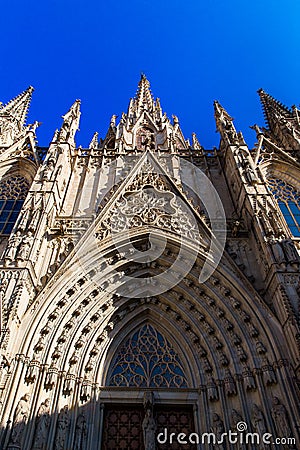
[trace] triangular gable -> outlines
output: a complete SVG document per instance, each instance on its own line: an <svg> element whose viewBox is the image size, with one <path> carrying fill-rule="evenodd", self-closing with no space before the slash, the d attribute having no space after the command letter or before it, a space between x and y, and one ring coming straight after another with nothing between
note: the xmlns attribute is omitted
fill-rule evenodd
<svg viewBox="0 0 300 450"><path fill-rule="evenodd" d="M130 228L148 226L155 227L174 234L178 233L193 241L203 239L206 235L205 246L209 245L210 231L191 203L160 164L154 154L146 152L114 194L101 209L94 225L97 235L101 240L105 239L112 233L120 232ZM198 226L201 228L200 236Z"/></svg>

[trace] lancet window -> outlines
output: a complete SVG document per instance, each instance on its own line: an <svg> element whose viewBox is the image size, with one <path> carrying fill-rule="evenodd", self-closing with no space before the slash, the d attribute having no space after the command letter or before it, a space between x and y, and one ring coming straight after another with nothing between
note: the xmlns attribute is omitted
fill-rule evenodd
<svg viewBox="0 0 300 450"><path fill-rule="evenodd" d="M280 179L273 178L268 179L269 187L276 199L287 224L290 229L292 233L295 237L300 237L300 192L298 191L292 186L286 182Z"/></svg>
<svg viewBox="0 0 300 450"><path fill-rule="evenodd" d="M0 182L0 233L5 235L10 234L16 221L21 209L28 192L29 188L29 183L25 177L21 176L12 176Z"/></svg>

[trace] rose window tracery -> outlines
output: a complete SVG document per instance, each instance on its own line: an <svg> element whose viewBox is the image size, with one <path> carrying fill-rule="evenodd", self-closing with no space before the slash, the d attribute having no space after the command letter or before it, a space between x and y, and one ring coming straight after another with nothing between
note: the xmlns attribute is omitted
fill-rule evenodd
<svg viewBox="0 0 300 450"><path fill-rule="evenodd" d="M145 324L143 327L133 333L120 348L113 362L111 373L108 384L110 386L131 387L184 388L188 386L182 363L178 355L168 340L150 324Z"/></svg>

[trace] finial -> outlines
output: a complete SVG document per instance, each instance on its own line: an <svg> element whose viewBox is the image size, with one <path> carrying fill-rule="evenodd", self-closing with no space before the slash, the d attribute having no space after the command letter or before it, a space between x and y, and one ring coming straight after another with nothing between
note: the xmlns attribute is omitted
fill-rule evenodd
<svg viewBox="0 0 300 450"><path fill-rule="evenodd" d="M98 147L98 132L95 132L89 145L89 149L93 149Z"/></svg>
<svg viewBox="0 0 300 450"><path fill-rule="evenodd" d="M203 149L199 141L195 132L193 132L192 135L192 147L197 150L201 150Z"/></svg>

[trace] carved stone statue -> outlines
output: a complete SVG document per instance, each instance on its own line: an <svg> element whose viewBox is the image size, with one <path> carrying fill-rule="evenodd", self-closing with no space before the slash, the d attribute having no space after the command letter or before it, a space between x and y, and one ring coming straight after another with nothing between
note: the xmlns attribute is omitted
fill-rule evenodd
<svg viewBox="0 0 300 450"><path fill-rule="evenodd" d="M277 240L273 234L268 240L269 244L270 244L275 261L280 265L285 265L286 259L285 261L285 256L280 242Z"/></svg>
<svg viewBox="0 0 300 450"><path fill-rule="evenodd" d="M77 419L75 431L74 450L83 450L85 446L85 442L87 433L87 428L85 416L81 413L78 417Z"/></svg>
<svg viewBox="0 0 300 450"><path fill-rule="evenodd" d="M34 238L32 232L29 231L27 235L23 237L19 250L19 251L17 255L17 259L23 260L27 260L28 259L32 243Z"/></svg>
<svg viewBox="0 0 300 450"><path fill-rule="evenodd" d="M49 413L50 411L50 400L46 399L40 406L37 414L35 432L33 445L32 449L45 450L46 448L48 436L48 432L50 421Z"/></svg>
<svg viewBox="0 0 300 450"><path fill-rule="evenodd" d="M148 407L146 410L145 417L142 424L144 443L145 450L155 450L156 448L156 423L154 418L153 415L152 409Z"/></svg>
<svg viewBox="0 0 300 450"><path fill-rule="evenodd" d="M30 216L32 212L30 205L27 205L27 207L23 213L22 213L18 227L18 229L23 231L27 229L26 228L28 224L30 217Z"/></svg>
<svg viewBox="0 0 300 450"><path fill-rule="evenodd" d="M238 432L239 431L237 425L240 422L244 422L244 420L241 415L240 415L236 409L232 409L231 415L232 423L232 428L233 430ZM235 447L239 450L244 450L245 448L244 444L237 444L237 447Z"/></svg>
<svg viewBox="0 0 300 450"><path fill-rule="evenodd" d="M117 115L112 115L111 119L110 120L110 126L113 128L115 128L116 124Z"/></svg>
<svg viewBox="0 0 300 450"><path fill-rule="evenodd" d="M42 201L40 201L34 211L32 215L31 221L30 222L29 229L34 231L36 228L38 224L41 213L43 209L43 206Z"/></svg>
<svg viewBox="0 0 300 450"><path fill-rule="evenodd" d="M173 121L173 123L174 125L179 124L179 120L177 116L176 115L172 115Z"/></svg>
<svg viewBox="0 0 300 450"><path fill-rule="evenodd" d="M45 180L50 180L52 173L55 167L55 160L54 162L53 158L50 158L47 163L43 169L42 174L42 179Z"/></svg>
<svg viewBox="0 0 300 450"><path fill-rule="evenodd" d="M58 417L56 429L55 444L55 450L62 450L64 449L64 445L67 438L70 421L69 416L68 407L66 404L61 410Z"/></svg>
<svg viewBox="0 0 300 450"><path fill-rule="evenodd" d="M218 414L214 413L212 417L212 425L211 430L214 434L216 437L218 443L214 446L215 449L222 450L226 450L226 442L221 442L222 440L222 435L225 431L224 424L222 420Z"/></svg>
<svg viewBox="0 0 300 450"><path fill-rule="evenodd" d="M255 167L248 149L241 147L240 147L235 151L241 166L244 172L244 174L247 180L250 184L258 180L258 179L257 175L255 171Z"/></svg>
<svg viewBox="0 0 300 450"><path fill-rule="evenodd" d="M268 432L266 426L264 415L262 411L260 409L256 404L253 404L252 410L251 421L254 429L260 436L261 437L266 433ZM260 450L264 450L266 447L262 442L258 448Z"/></svg>
<svg viewBox="0 0 300 450"><path fill-rule="evenodd" d="M235 427L237 423L243 421L243 419L241 415L240 415L236 409L232 409L231 417L232 419L232 423L233 427Z"/></svg>
<svg viewBox="0 0 300 450"><path fill-rule="evenodd" d="M22 446L22 442L24 437L24 432L29 413L29 401L30 397L29 394L25 394L19 401L16 407L13 418L12 429L10 440L11 443L17 445Z"/></svg>
<svg viewBox="0 0 300 450"><path fill-rule="evenodd" d="M12 262L15 258L18 250L19 245L21 244L22 240L21 232L18 231L14 236L13 234L9 240L9 244L5 257L5 259L12 260Z"/></svg>
<svg viewBox="0 0 300 450"><path fill-rule="evenodd" d="M300 263L299 262L299 255L296 249L294 242L290 239L286 239L282 240L282 245L286 258L286 262L290 264Z"/></svg>
<svg viewBox="0 0 300 450"><path fill-rule="evenodd" d="M277 396L273 397L273 406L271 410L271 414L279 437L283 437L287 438L291 436L292 432L289 424L289 420L285 406L281 403Z"/></svg>

